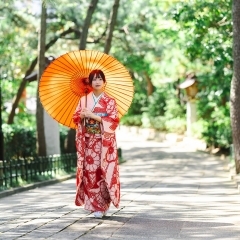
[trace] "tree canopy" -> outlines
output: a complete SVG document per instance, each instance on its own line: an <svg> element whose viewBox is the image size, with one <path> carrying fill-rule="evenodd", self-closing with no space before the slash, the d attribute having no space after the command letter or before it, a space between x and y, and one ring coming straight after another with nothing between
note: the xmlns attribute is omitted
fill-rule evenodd
<svg viewBox="0 0 240 240"><path fill-rule="evenodd" d="M170 131L183 133L186 129L185 122L186 101L181 96L185 93L178 94L177 85L184 80L189 72L194 72L198 80L199 92L197 96L198 118L195 129L196 133L205 139L209 146L228 148L232 142L229 112L229 101L233 62L232 55L232 29L231 0L220 0L170 1L154 0L146 1L120 0L119 6L109 54L121 61L129 70L134 81L135 93L132 105L128 113L122 120L122 124L136 125L146 127L153 127L162 131ZM16 97L19 87L31 65L35 67L29 72L37 71L33 62L37 57L38 34L40 23L40 6L38 1L14 0L0 3L1 26L0 31L0 58L3 107L3 122L6 123L9 116L9 107ZM69 51L78 49L83 27L90 1L82 0L69 1L65 0L44 0L48 10L46 44L46 56L52 56L57 57ZM104 51L112 8L114 1L99 0L95 10L93 14L86 41L86 48ZM13 123L31 126L34 119L30 111L21 101ZM26 82L27 96L29 98L36 96L37 87L36 82ZM22 105L22 111L18 110Z"/></svg>

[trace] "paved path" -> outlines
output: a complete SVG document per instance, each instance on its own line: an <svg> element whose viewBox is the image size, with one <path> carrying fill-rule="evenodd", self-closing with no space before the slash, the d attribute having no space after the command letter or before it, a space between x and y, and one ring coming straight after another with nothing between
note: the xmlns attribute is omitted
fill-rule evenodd
<svg viewBox="0 0 240 240"><path fill-rule="evenodd" d="M61 240L86 239L136 240L143 239L157 240L172 239L186 239L201 240L205 239L232 240L240 240L240 196L235 185L228 177L228 173L224 168L223 161L203 153L190 151L188 147L181 145L172 145L166 142L164 143L145 141L138 136L131 136L122 130L118 135L118 146L123 149L123 156L127 161L120 166L122 189L121 205L119 209L111 207L108 218L100 219L95 219L81 208L74 206L75 180L71 179L64 182L20 193L0 199L0 240L18 239L22 240L43 239Z"/></svg>

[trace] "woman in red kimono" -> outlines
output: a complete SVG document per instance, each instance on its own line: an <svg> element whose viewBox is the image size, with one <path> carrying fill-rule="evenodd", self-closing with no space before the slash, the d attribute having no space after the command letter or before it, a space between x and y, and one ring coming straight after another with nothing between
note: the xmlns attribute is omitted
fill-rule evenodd
<svg viewBox="0 0 240 240"><path fill-rule="evenodd" d="M104 91L104 87L106 83L105 74L100 70L93 70L89 76L89 85L91 85L94 90L87 95L81 98L72 119L77 125L76 137L77 159L77 175L76 177L77 187L75 203L78 206L84 205L84 208L94 213L95 218L101 218L107 214L111 201L116 208L119 208L120 194L119 169L115 131L119 123L118 111L115 100L107 95Z"/></svg>

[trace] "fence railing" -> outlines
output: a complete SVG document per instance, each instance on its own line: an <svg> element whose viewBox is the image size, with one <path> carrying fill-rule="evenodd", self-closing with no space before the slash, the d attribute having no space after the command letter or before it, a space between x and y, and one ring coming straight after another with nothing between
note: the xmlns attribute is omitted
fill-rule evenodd
<svg viewBox="0 0 240 240"><path fill-rule="evenodd" d="M0 160L0 191L6 190L6 189L23 185L25 185L28 183L46 180L56 177L58 175L63 175L67 173L73 173L76 171L77 159L77 153L67 153L69 154L56 155L45 157L30 157L18 159L10 160L3 160L5 161ZM116 150L118 151L119 163L124 162L122 158L122 151L120 147Z"/></svg>
<svg viewBox="0 0 240 240"><path fill-rule="evenodd" d="M55 155L47 157L30 157L16 160L0 161L0 191L11 187L15 187L25 183L34 182L48 179L53 177L64 172L67 173L75 172L77 161L77 157L76 153L70 153L72 154Z"/></svg>

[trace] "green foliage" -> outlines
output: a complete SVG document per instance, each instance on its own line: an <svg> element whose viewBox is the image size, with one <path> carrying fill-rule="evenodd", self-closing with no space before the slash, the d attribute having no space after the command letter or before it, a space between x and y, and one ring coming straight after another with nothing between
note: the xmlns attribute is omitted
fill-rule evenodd
<svg viewBox="0 0 240 240"><path fill-rule="evenodd" d="M229 115L229 104L225 107L215 107L214 110L209 111L210 116L207 117L209 118L202 119L204 118L199 119L196 123L192 124L192 130L193 134L195 137L204 139L208 146L214 147L218 148L229 149L232 143L232 135L230 119Z"/></svg>
<svg viewBox="0 0 240 240"><path fill-rule="evenodd" d="M223 148L229 148L232 143L232 136L230 119L229 115L229 106L225 107L216 108L211 114L211 118L207 121L205 125L205 129L203 132L203 137L208 145L211 146Z"/></svg>
<svg viewBox="0 0 240 240"><path fill-rule="evenodd" d="M17 159L21 157L34 156L36 155L36 129L32 128L33 127L24 128L19 125L19 126L12 125L8 125L4 124L3 126L4 138L4 153L5 159Z"/></svg>
<svg viewBox="0 0 240 240"><path fill-rule="evenodd" d="M147 128L153 128L160 131L173 132L183 134L186 130L185 107L181 105L178 98L173 94L166 95L163 89L158 89L153 95L149 97L149 104L145 111L142 115L142 127Z"/></svg>
<svg viewBox="0 0 240 240"><path fill-rule="evenodd" d="M182 134L186 131L185 107L180 105L179 99L173 94L169 94L168 99L165 99L165 105L163 109L164 110L164 114L159 116L149 115L151 116L150 118L151 126L157 129L162 131L173 132L177 133Z"/></svg>
<svg viewBox="0 0 240 240"><path fill-rule="evenodd" d="M132 104L126 116L122 118L121 122L128 125L147 126L164 131L174 131L183 132L185 128L185 106L180 104L175 94L173 84L178 79L184 80L187 71L195 71L199 82L198 107L199 127L196 134L205 138L209 145L222 146L228 147L231 142L230 120L228 103L229 99L230 83L232 75L232 45L231 0L180 1L144 0L135 1L131 0L122 0L119 7L118 18L113 36L111 54L126 66L134 80L135 92ZM1 76L2 96L4 104L11 103L15 96L20 83L30 65L31 61L37 56L37 44L40 13L34 10L31 1L25 0L21 1L9 0L0 3L1 24L0 29L0 56ZM51 41L60 33L66 30L70 27L75 29L75 32L61 38L49 49L46 55L52 55L56 57L68 51L78 49L80 34L86 14L89 2L84 0L69 1L65 0L44 0L48 9L47 42ZM102 50L106 39L106 28L113 2L101 0L94 13L87 41L87 49L93 49ZM35 115L31 115L23 106L14 120L14 124L27 129L35 125ZM151 80L154 86L154 92L151 96L147 96L147 79ZM61 150L64 145L66 131L61 129ZM8 113L3 109L3 122L7 121ZM36 90L36 85L29 83L32 87Z"/></svg>
<svg viewBox="0 0 240 240"><path fill-rule="evenodd" d="M132 101L132 103L128 111L128 114L132 115L133 114L139 114L143 113L148 103L147 92L147 86L146 79L144 76L146 73L139 71L141 72L134 72L133 76L134 90L134 95ZM143 71L147 71L147 67L146 69L142 69ZM134 69L137 66L133 66Z"/></svg>
<svg viewBox="0 0 240 240"><path fill-rule="evenodd" d="M166 103L166 89L160 88L158 88L150 97L149 95L148 102L148 110L149 116L154 117L158 116L162 116L164 115L166 110L165 111Z"/></svg>
<svg viewBox="0 0 240 240"><path fill-rule="evenodd" d="M185 134L186 130L186 119L184 118L177 117L166 121L166 123L165 123L167 131L172 133Z"/></svg>
<svg viewBox="0 0 240 240"><path fill-rule="evenodd" d="M128 126L142 126L142 115L126 115L122 117L121 120L121 124Z"/></svg>
<svg viewBox="0 0 240 240"><path fill-rule="evenodd" d="M147 99L145 94L140 92L141 93L135 93L133 98L132 103L128 111L127 115L138 115L143 113L145 106L146 108L147 103Z"/></svg>
<svg viewBox="0 0 240 240"><path fill-rule="evenodd" d="M176 118L184 118L186 113L185 106L181 105L180 104L179 99L174 95L173 95L169 97L173 97L166 100L165 115L167 121Z"/></svg>
<svg viewBox="0 0 240 240"><path fill-rule="evenodd" d="M155 129L159 131L166 132L167 132L166 123L166 118L163 116L158 116L154 117L150 116L149 118L150 126Z"/></svg>
<svg viewBox="0 0 240 240"><path fill-rule="evenodd" d="M228 104L230 91L230 85L232 74L232 37L231 39L232 32L231 9L232 1L228 0L224 1L220 0L214 1L209 0L203 1L198 0L185 3L178 3L173 11L173 17L180 26L186 37L186 45L185 52L191 61L200 63L203 66L208 66L195 73L197 74L199 83L198 106L198 115L201 122L204 122L202 130L202 135L208 144L217 147L223 147L228 148L232 141L231 136L230 117Z"/></svg>

